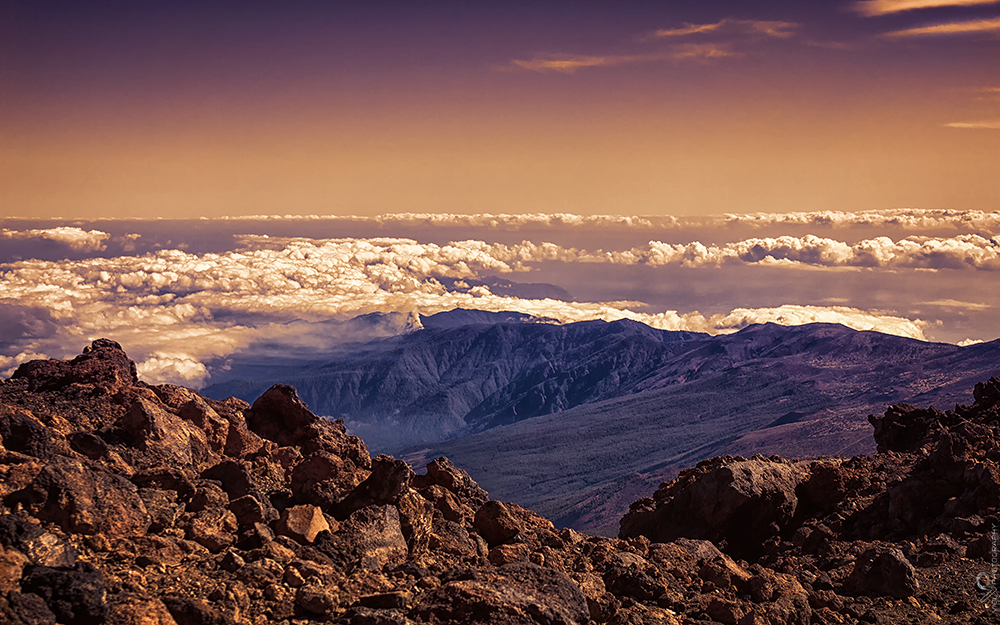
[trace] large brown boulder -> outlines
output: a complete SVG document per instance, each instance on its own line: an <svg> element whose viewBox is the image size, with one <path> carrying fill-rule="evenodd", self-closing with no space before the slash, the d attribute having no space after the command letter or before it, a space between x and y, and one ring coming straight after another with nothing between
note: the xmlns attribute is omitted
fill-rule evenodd
<svg viewBox="0 0 1000 625"><path fill-rule="evenodd" d="M315 506L306 504L288 508L283 511L276 525L277 533L291 538L301 543L312 543L320 532L331 530L330 526L321 509Z"/></svg>
<svg viewBox="0 0 1000 625"><path fill-rule="evenodd" d="M155 396L151 399L141 395L133 403L121 421L121 425L127 433L132 443L140 453L134 455L134 464L140 467L148 467L163 464L178 464L194 466L198 468L212 464L214 456L211 451L206 435L201 429L171 413L155 400Z"/></svg>
<svg viewBox="0 0 1000 625"><path fill-rule="evenodd" d="M316 544L319 549L326 551L336 558L341 560L348 570L358 569L376 571L402 563L408 555L408 547L402 532L398 511L393 505L365 507L355 512L343 523L335 534L323 534Z"/></svg>
<svg viewBox="0 0 1000 625"><path fill-rule="evenodd" d="M521 530L519 523L511 513L507 505L499 501L486 501L475 514L474 527L491 547L504 543L518 535Z"/></svg>
<svg viewBox="0 0 1000 625"><path fill-rule="evenodd" d="M150 518L135 485L124 477L99 470L93 470L76 459L58 456L42 469L29 486L15 494L38 519L58 523L65 531L83 534L103 534L108 536L144 535L150 524Z"/></svg>
<svg viewBox="0 0 1000 625"><path fill-rule="evenodd" d="M672 482L663 485L651 501L636 504L622 520L620 536L624 538L643 536L654 542L666 542L683 537L711 540L725 546L728 552L741 557L758 554L767 540L777 535L788 526L795 515L798 504L796 489L809 475L809 464L778 461L758 457L751 459L715 459L699 464L698 468L684 473Z"/></svg>
<svg viewBox="0 0 1000 625"><path fill-rule="evenodd" d="M914 595L920 588L914 568L899 548L885 545L880 545L867 550L858 558L854 568L844 583L845 590L852 594L886 595L901 599Z"/></svg>
<svg viewBox="0 0 1000 625"><path fill-rule="evenodd" d="M874 436L879 454L887 451L904 452L914 451L924 445L941 429L941 424L945 417L944 413L935 408L921 409L905 403L901 403L889 407L883 416L869 415L868 419L874 428Z"/></svg>
<svg viewBox="0 0 1000 625"><path fill-rule="evenodd" d="M335 506L340 513L339 505L368 476L367 472L361 471L351 462L327 451L317 451L308 456L295 466L290 477L290 486L295 499L300 503L311 503L331 512ZM339 518L344 519L347 515L341 514Z"/></svg>
<svg viewBox="0 0 1000 625"><path fill-rule="evenodd" d="M22 582L22 591L33 593L41 597L56 616L60 624L71 625L100 625L106 622L108 614L107 596L102 573L90 566L86 565L72 570L53 569L48 567L32 566L27 567Z"/></svg>
<svg viewBox="0 0 1000 625"><path fill-rule="evenodd" d="M488 493L477 484L465 470L457 467L446 457L441 457L427 464L427 475L414 476L413 487L419 490L436 485L444 488L458 496L458 500L477 510L488 498Z"/></svg>
<svg viewBox="0 0 1000 625"><path fill-rule="evenodd" d="M246 422L251 431L281 447L299 445L304 456L319 451L326 451L351 462L359 468L369 468L371 460L367 447L359 437L347 435L343 420L332 421L314 415L299 397L293 387L277 383L257 399L249 410L244 411Z"/></svg>
<svg viewBox="0 0 1000 625"><path fill-rule="evenodd" d="M422 619L437 623L474 623L488 625L535 625L542 622L551 625L573 625L591 622L586 598L577 585L565 574L528 563L511 563L482 573L474 578L449 582L422 597L413 611Z"/></svg>
<svg viewBox="0 0 1000 625"><path fill-rule="evenodd" d="M68 446L59 433L48 427L40 421L29 411L10 406L0 405L0 440L6 449L42 459L48 459L59 453L64 453L68 450Z"/></svg>
<svg viewBox="0 0 1000 625"><path fill-rule="evenodd" d="M113 394L138 383L135 363L130 360L118 343L107 339L97 339L78 356L70 361L48 360L35 360L23 364L12 374L11 379L24 379L28 381L30 389L34 391L50 391L59 390L72 384L88 385L101 390L108 394Z"/></svg>

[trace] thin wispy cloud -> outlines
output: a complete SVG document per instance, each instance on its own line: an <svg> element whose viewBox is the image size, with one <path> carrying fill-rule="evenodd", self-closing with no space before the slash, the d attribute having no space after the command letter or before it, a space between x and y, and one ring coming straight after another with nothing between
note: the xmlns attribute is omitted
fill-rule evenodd
<svg viewBox="0 0 1000 625"><path fill-rule="evenodd" d="M680 43L660 53L625 55L538 55L530 59L514 59L506 68L518 68L536 72L555 72L571 74L581 69L616 66L654 62L704 60L743 56L740 52L733 50L729 43L713 42L698 43ZM792 22L760 20L743 20L726 18L714 23L700 24L688 23L678 28L656 30L642 40L668 39L701 34L759 36L784 39L793 36L799 25Z"/></svg>
<svg viewBox="0 0 1000 625"><path fill-rule="evenodd" d="M713 44L687 44L676 47L670 57L671 59L680 60L686 60L709 59L730 57L743 56L740 53L732 51L729 47Z"/></svg>
<svg viewBox="0 0 1000 625"><path fill-rule="evenodd" d="M637 55L579 56L543 56L525 60L518 59L512 61L512 66L536 72L555 72L571 74L581 69L667 61L705 60L741 56L726 46L706 43L707 44L684 44L673 47L670 51L659 54Z"/></svg>
<svg viewBox="0 0 1000 625"><path fill-rule="evenodd" d="M580 69L602 67L658 61L668 58L664 55L607 55L603 56L595 55L581 56L556 56L536 57L529 60L523 60L517 59L512 61L513 65L530 71L541 72L553 71L563 73L573 73Z"/></svg>
<svg viewBox="0 0 1000 625"><path fill-rule="evenodd" d="M863 0L855 3L854 7L857 12L867 16L877 16L913 10L944 7L973 6L995 4L1000 0Z"/></svg>
<svg viewBox="0 0 1000 625"><path fill-rule="evenodd" d="M686 23L683 27L664 29L660 29L654 32L654 37L680 37L699 34L712 33L745 34L755 34L778 38L788 38L795 34L798 24L793 22L760 20L743 20L726 18L718 22L705 24L696 24Z"/></svg>
<svg viewBox="0 0 1000 625"><path fill-rule="evenodd" d="M983 129L1000 130L1000 120L988 120L986 121L962 122L953 122L945 124L945 127L964 129Z"/></svg>
<svg viewBox="0 0 1000 625"><path fill-rule="evenodd" d="M884 35L890 38L901 38L943 35L958 35L988 33L995 33L1000 34L1000 17L999 18L985 19L951 22L889 32Z"/></svg>

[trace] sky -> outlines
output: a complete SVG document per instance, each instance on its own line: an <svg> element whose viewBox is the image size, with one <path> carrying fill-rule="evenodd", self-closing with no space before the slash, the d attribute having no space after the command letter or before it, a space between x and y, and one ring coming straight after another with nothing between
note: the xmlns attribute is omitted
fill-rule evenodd
<svg viewBox="0 0 1000 625"><path fill-rule="evenodd" d="M974 0L525 2L222 2L39 2L0 2L0 378L34 357L70 358L99 336L121 341L146 381L204 386L222 377L234 359L320 353L345 342L398 334L419 327L419 316L457 307L526 312L558 322L630 318L667 330L732 333L750 324L824 322L961 345L1000 337L1000 12L1000 1Z"/></svg>
<svg viewBox="0 0 1000 625"><path fill-rule="evenodd" d="M1000 210L1000 3L971 0L766 1L450 2L363 2L53 2L0 2L0 216L82 218L191 218L264 214L374 215L401 212L671 215L902 208Z"/></svg>

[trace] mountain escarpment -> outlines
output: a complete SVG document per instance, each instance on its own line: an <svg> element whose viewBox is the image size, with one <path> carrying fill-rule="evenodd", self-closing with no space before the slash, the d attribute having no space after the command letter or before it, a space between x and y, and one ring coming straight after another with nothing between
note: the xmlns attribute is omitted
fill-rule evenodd
<svg viewBox="0 0 1000 625"><path fill-rule="evenodd" d="M636 503L623 521L620 538L593 537L556 526L516 504L492 500L464 471L443 457L430 463L423 475L391 456L371 457L363 441L346 433L343 423L315 417L290 386L275 385L254 401L206 399L186 388L138 382L134 365L116 343L99 339L72 361L37 361L23 365L0 389L0 622L18 625L300 623L404 624L409 623L710 623L983 622L992 617L975 584L985 587L1000 493L998 421L999 379L977 386L975 404L946 413L897 405L874 421L878 455L804 461L726 457L705 461Z"/></svg>

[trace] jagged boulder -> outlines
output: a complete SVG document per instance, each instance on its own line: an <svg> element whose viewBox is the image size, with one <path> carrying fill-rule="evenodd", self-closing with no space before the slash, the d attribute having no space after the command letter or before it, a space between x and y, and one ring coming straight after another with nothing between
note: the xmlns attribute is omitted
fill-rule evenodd
<svg viewBox="0 0 1000 625"><path fill-rule="evenodd" d="M466 471L457 467L448 459L443 456L429 463L426 468L426 475L416 477L413 482L413 487L419 490L433 486L439 486L458 496L462 500L477 509L488 500L488 493L473 480Z"/></svg>
<svg viewBox="0 0 1000 625"><path fill-rule="evenodd" d="M109 394L114 394L134 385L138 382L136 365L125 353L119 343L106 339L97 339L78 356L70 361L48 360L37 360L24 363L12 374L11 379L24 379L28 381L30 389L34 391L57 391L72 384L87 385Z"/></svg>
<svg viewBox="0 0 1000 625"><path fill-rule="evenodd" d="M491 547L504 543L518 535L521 530L520 525L503 502L497 501L487 501L480 507L475 516L474 523L475 528Z"/></svg>
<svg viewBox="0 0 1000 625"><path fill-rule="evenodd" d="M315 506L306 504L285 509L281 514L276 527L277 533L291 538L301 543L312 543L320 532L327 531L331 529L321 509Z"/></svg>
<svg viewBox="0 0 1000 625"><path fill-rule="evenodd" d="M453 581L443 585L421 599L414 611L419 618L436 623L475 623L503 625L544 623L550 625L575 625L589 622L590 614L585 597L576 584L565 574L529 563L514 563L502 566L492 571L484 571L470 579Z"/></svg>
<svg viewBox="0 0 1000 625"><path fill-rule="evenodd" d="M29 592L40 596L61 624L70 625L101 625L107 620L108 608L103 574L90 566L85 565L72 570L62 570L39 566L28 566L21 583L23 592Z"/></svg>
<svg viewBox="0 0 1000 625"><path fill-rule="evenodd" d="M868 419L874 428L874 437L880 453L888 451L907 452L916 450L928 441L936 433L940 431L941 423L946 415L934 407L922 409L901 402L890 407L883 416L869 415Z"/></svg>
<svg viewBox="0 0 1000 625"><path fill-rule="evenodd" d="M10 406L0 405L0 439L6 449L42 459L48 459L59 453L66 453L66 444L59 434L41 422L29 411Z"/></svg>
<svg viewBox="0 0 1000 625"><path fill-rule="evenodd" d="M121 425L129 436L132 443L141 453L134 455L133 463L141 467L149 467L164 464L176 464L189 465L200 468L214 463L216 457L212 454L205 432L171 413L151 398L141 396L136 399L122 419Z"/></svg>
<svg viewBox="0 0 1000 625"><path fill-rule="evenodd" d="M146 532L150 524L150 518L136 486L124 477L99 470L94 470L75 459L58 456L42 469L27 488L11 495L39 519L56 523L66 531L83 534L102 534L108 536L142 535Z"/></svg>
<svg viewBox="0 0 1000 625"><path fill-rule="evenodd" d="M662 485L652 500L638 504L622 519L620 536L624 538L644 536L655 542L666 542L682 537L711 540L725 545L732 554L747 555L759 552L764 542L780 533L794 517L798 503L796 488L809 476L809 465L805 463L791 463L758 457L751 459L717 459L699 464L696 470L683 473L675 481Z"/></svg>
<svg viewBox="0 0 1000 625"><path fill-rule="evenodd" d="M858 559L854 568L844 584L845 589L852 593L878 595L887 595L897 598L905 598L914 595L920 588L914 567L898 548L883 545L874 547L864 552Z"/></svg>

